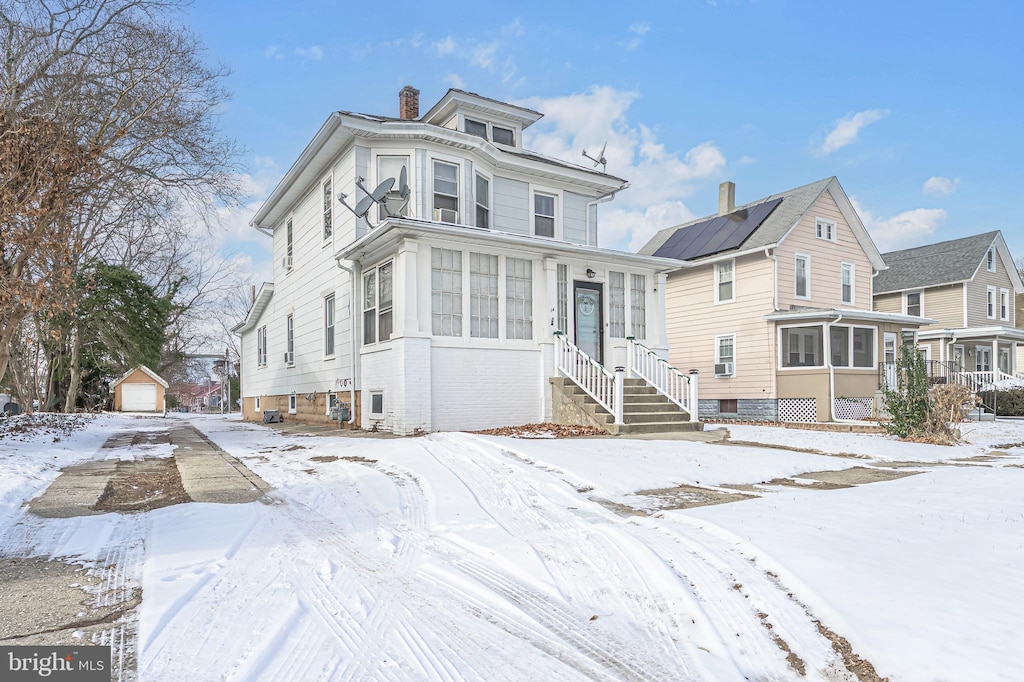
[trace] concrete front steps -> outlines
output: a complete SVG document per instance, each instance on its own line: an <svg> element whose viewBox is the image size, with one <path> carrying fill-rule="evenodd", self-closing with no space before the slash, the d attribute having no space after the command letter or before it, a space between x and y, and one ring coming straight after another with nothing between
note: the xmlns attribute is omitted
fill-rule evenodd
<svg viewBox="0 0 1024 682"><path fill-rule="evenodd" d="M570 379L562 377L550 378L554 391L560 392L563 398L575 406L575 412L587 422L614 435L663 433L697 431L703 430L702 422L691 422L688 414L642 379L625 379L623 398L623 424L615 425L613 416Z"/></svg>

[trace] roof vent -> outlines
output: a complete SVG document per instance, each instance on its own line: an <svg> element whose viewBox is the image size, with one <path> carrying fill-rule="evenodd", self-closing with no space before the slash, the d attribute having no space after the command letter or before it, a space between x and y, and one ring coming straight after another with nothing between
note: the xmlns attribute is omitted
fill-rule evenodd
<svg viewBox="0 0 1024 682"><path fill-rule="evenodd" d="M407 84L400 92L399 97L399 115L402 120L415 120L419 118L419 97L420 91Z"/></svg>
<svg viewBox="0 0 1024 682"><path fill-rule="evenodd" d="M735 183L730 181L721 183L719 188L718 211L718 215L725 215L731 213L735 210Z"/></svg>

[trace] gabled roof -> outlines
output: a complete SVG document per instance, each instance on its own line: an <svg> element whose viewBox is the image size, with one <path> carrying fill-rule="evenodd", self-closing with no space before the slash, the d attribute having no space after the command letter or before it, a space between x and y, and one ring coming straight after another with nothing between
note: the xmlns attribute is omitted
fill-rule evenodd
<svg viewBox="0 0 1024 682"><path fill-rule="evenodd" d="M799 220L808 212L825 191L829 191L875 269L884 269L885 265L859 216L836 177L832 176L806 185L767 196L737 207L733 213L738 216L744 212L748 213L757 206L781 199L781 201L761 223L739 245L705 257L710 258L731 253L777 246L790 232ZM651 256L680 230L699 226L720 217L714 214L659 231L638 253ZM690 262L700 262L700 258ZM740 223L741 219L734 221Z"/></svg>
<svg viewBox="0 0 1024 682"><path fill-rule="evenodd" d="M457 108L461 108L479 111L514 121L524 129L541 118L543 114L527 108L503 102L474 93L454 88L450 88L438 102L418 120L440 125L454 113Z"/></svg>
<svg viewBox="0 0 1024 682"><path fill-rule="evenodd" d="M264 282L260 288L252 305L243 321L231 328L231 331L239 335L253 328L272 298L274 290L274 284L271 282Z"/></svg>
<svg viewBox="0 0 1024 682"><path fill-rule="evenodd" d="M165 380L147 367L143 365L138 366L130 369L120 378L112 384L110 388L113 388L120 384L137 371L141 371L149 376L166 389L169 385Z"/></svg>
<svg viewBox="0 0 1024 682"><path fill-rule="evenodd" d="M874 294L894 292L971 281L980 268L984 267L987 251L995 245L1011 278L1014 282L1015 290L1019 291L1020 279L1000 232L997 230L976 235L882 254L888 268L877 276L874 283Z"/></svg>

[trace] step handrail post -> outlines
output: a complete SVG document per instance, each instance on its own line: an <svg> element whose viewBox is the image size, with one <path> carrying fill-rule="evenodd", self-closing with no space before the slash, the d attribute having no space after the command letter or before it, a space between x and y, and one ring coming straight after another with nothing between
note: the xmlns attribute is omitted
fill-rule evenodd
<svg viewBox="0 0 1024 682"><path fill-rule="evenodd" d="M625 367L621 366L615 366L613 390L614 395L613 399L615 424L620 425L624 423L623 419L624 409L624 389Z"/></svg>
<svg viewBox="0 0 1024 682"><path fill-rule="evenodd" d="M689 370L689 406L690 422L699 422L698 381L699 370L695 368Z"/></svg>

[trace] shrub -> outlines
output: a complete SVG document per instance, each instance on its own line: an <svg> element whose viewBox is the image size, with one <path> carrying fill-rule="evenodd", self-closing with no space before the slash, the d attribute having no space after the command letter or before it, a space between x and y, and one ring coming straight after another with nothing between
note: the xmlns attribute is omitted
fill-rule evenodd
<svg viewBox="0 0 1024 682"><path fill-rule="evenodd" d="M892 420L884 425L887 431L903 439L953 445L960 440L960 431L953 425L962 421L964 405L974 404L975 399L970 388L957 384L941 384L930 387L924 360L916 349L904 345L900 351L897 370L897 386L895 390L883 389L883 401L886 409L892 416Z"/></svg>
<svg viewBox="0 0 1024 682"><path fill-rule="evenodd" d="M1011 389L1007 390L980 391L978 395L982 404L994 409L997 414L1005 416L1024 416L1024 389Z"/></svg>

